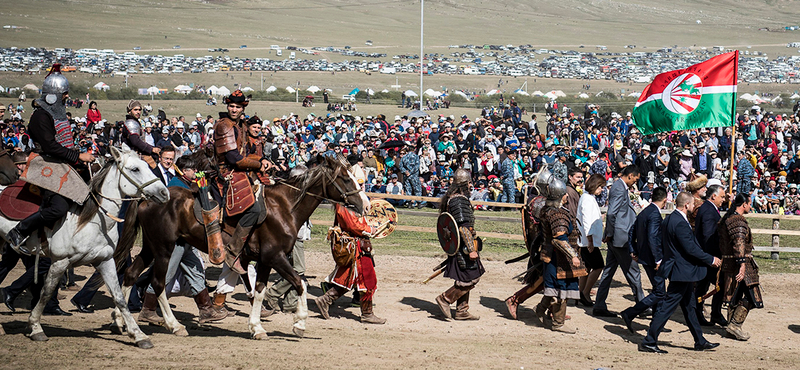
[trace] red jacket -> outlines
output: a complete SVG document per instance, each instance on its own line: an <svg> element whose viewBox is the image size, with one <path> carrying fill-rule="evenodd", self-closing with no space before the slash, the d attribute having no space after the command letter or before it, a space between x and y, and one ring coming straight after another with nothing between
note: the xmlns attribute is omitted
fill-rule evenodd
<svg viewBox="0 0 800 370"><path fill-rule="evenodd" d="M87 127L93 123L99 122L102 120L102 116L99 110L94 110L89 109L87 112Z"/></svg>

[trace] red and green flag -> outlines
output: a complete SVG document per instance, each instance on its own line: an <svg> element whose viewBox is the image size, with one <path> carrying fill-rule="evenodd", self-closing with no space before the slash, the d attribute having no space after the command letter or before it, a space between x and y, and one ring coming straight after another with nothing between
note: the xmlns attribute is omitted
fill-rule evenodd
<svg viewBox="0 0 800 370"><path fill-rule="evenodd" d="M738 51L717 56L706 61L686 68L663 73L656 76L651 84L644 89L633 110L633 118L636 126L644 135L662 132L710 127L724 127L733 125L736 103L738 59Z"/></svg>

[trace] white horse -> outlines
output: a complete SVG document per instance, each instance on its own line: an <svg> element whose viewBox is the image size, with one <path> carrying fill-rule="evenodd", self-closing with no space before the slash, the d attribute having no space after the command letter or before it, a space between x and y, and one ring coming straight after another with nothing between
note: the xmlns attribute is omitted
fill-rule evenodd
<svg viewBox="0 0 800 370"><path fill-rule="evenodd" d="M110 148L113 159L107 163L103 169L94 176L90 183L91 195L83 206L73 205L65 218L57 222L52 230L46 229L47 244L42 247L42 253L53 260L46 278L40 298L28 319L31 331L30 338L35 341L44 341L48 340L40 324L40 319L46 303L51 297L65 271L71 266L92 265L101 275L113 298L116 308L120 310L127 328L128 335L133 338L140 348L153 348L152 342L140 329L128 309L118 281L116 265L113 256L119 238L116 221L108 215L117 216L125 198L149 198L162 203L169 200L169 192L153 173L147 164L124 144L122 149ZM6 219L0 214L0 233L6 234L19 222ZM34 250L41 241L37 230L27 239L28 250Z"/></svg>

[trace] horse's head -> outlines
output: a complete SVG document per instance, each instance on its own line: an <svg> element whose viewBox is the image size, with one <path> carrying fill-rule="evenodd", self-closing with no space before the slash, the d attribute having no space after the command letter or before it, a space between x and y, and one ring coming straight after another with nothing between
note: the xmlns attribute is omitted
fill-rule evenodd
<svg viewBox="0 0 800 370"><path fill-rule="evenodd" d="M0 151L0 185L10 185L16 182L19 178L16 166L12 157L12 153L4 149L5 150Z"/></svg>
<svg viewBox="0 0 800 370"><path fill-rule="evenodd" d="M146 162L140 159L139 155L123 144L122 149L118 149L114 147L110 147L111 154L121 174L119 185L120 193L125 197L137 197L142 196L160 203L166 203L169 199L169 192L166 187L155 175L150 169Z"/></svg>
<svg viewBox="0 0 800 370"><path fill-rule="evenodd" d="M323 185L326 197L334 201L341 202L348 208L361 215L366 214L369 210L370 203L368 198L352 173L351 173L347 164L343 159L319 155L317 159L318 164L326 168L329 172L328 177Z"/></svg>

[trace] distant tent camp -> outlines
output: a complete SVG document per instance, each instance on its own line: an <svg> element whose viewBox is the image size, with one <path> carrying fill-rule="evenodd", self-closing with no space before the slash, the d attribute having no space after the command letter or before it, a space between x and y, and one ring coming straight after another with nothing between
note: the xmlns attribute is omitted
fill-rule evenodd
<svg viewBox="0 0 800 370"><path fill-rule="evenodd" d="M104 91L108 91L110 89L109 85L108 85L103 82L99 82L93 86L93 89ZM27 86L26 84L25 89L28 89L28 85Z"/></svg>
<svg viewBox="0 0 800 370"><path fill-rule="evenodd" d="M23 90L39 91L37 90L39 90L37 86L30 83L23 86Z"/></svg>
<svg viewBox="0 0 800 370"><path fill-rule="evenodd" d="M291 93L295 93L296 91L293 87L289 86L287 86L286 89L287 92Z"/></svg>
<svg viewBox="0 0 800 370"><path fill-rule="evenodd" d="M269 87L265 90L268 94L269 93L277 91L277 88L275 86L271 86Z"/></svg>
<svg viewBox="0 0 800 370"><path fill-rule="evenodd" d="M403 93L408 97L416 97L419 95L416 93L412 90L407 90Z"/></svg>
<svg viewBox="0 0 800 370"><path fill-rule="evenodd" d="M313 93L319 92L321 89L318 87L313 85L306 89L306 91Z"/></svg>
<svg viewBox="0 0 800 370"><path fill-rule="evenodd" d="M180 84L182 85L178 85L172 90L177 93L187 94L187 95L192 92L193 89L190 87L186 85L184 85Z"/></svg>
<svg viewBox="0 0 800 370"><path fill-rule="evenodd" d="M240 89L242 90L240 91L245 92L249 92L254 91L254 89L250 87L245 87Z"/></svg>
<svg viewBox="0 0 800 370"><path fill-rule="evenodd" d="M358 94L359 91L360 93L360 89L356 88L355 87L352 91L347 94L348 95L354 96L354 95Z"/></svg>

